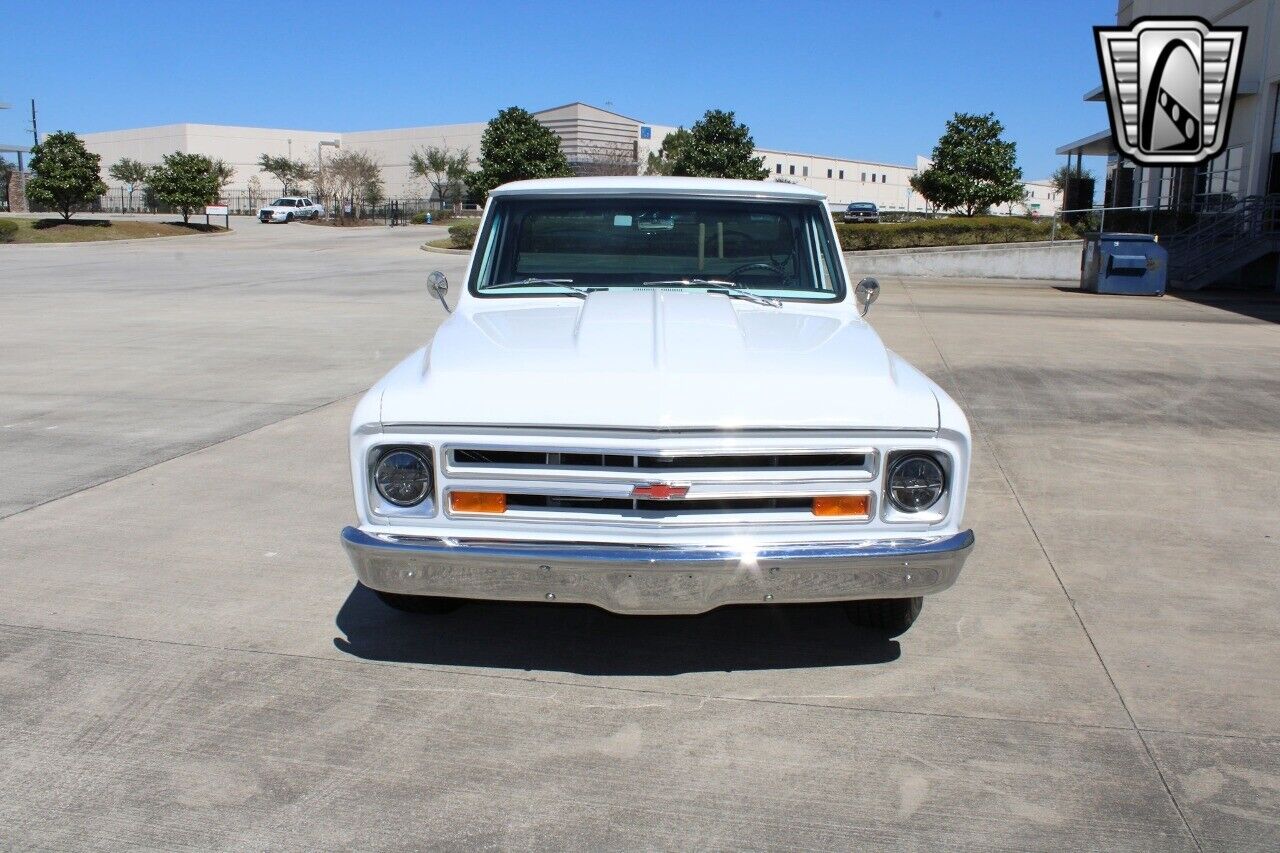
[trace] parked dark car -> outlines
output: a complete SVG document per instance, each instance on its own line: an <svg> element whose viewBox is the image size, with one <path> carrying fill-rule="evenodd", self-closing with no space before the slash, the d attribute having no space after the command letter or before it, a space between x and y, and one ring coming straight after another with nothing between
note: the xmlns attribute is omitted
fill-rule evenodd
<svg viewBox="0 0 1280 853"><path fill-rule="evenodd" d="M849 204L842 217L844 223L860 223L865 222L880 223L880 214L876 204L868 202L854 202Z"/></svg>

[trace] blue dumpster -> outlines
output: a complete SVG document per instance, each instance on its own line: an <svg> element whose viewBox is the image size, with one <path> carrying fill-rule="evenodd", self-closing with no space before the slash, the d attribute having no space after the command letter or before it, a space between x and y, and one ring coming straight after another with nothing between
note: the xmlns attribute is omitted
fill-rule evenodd
<svg viewBox="0 0 1280 853"><path fill-rule="evenodd" d="M1168 265L1167 250L1157 242L1155 235L1103 232L1086 234L1081 264L1081 290L1107 294L1163 295L1166 289Z"/></svg>

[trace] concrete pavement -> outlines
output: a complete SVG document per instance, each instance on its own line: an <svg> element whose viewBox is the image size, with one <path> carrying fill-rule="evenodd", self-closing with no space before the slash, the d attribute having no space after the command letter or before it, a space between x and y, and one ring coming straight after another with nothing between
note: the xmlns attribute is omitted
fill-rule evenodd
<svg viewBox="0 0 1280 853"><path fill-rule="evenodd" d="M217 242L2 248L0 386L0 624L0 778L14 794L0 801L6 844L27 848L781 847L827 849L1274 849L1280 842L1280 592L1280 503L1272 461L1280 448L1280 330L1269 302L1211 303L1085 295L1043 283L881 279L885 291L870 317L888 343L948 388L969 411L977 442L969 519L980 541L957 587L927 602L919 623L898 640L854 633L837 607L725 609L699 618L627 619L587 608L474 604L445 617L408 618L355 589L335 534L352 517L344 447L352 397L427 336L443 316L421 285L434 266L458 282L464 259L418 252L424 228L343 230L249 225Z"/></svg>

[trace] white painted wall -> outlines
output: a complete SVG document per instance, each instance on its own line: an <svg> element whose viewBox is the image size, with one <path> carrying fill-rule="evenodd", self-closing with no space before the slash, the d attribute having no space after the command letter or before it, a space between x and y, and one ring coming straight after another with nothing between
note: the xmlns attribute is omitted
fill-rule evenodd
<svg viewBox="0 0 1280 853"><path fill-rule="evenodd" d="M229 162L236 171L227 191L242 192L255 174L265 194L280 192L276 178L260 172L256 163L263 153L316 163L318 141L339 140L343 149L365 151L381 163L386 193L392 197L426 197L430 187L410 174L408 162L412 150L435 146L456 150L467 149L474 161L478 156L485 122L365 131L342 132L186 124L82 134L88 149L102 156L103 179L113 191L119 187L106 173L111 164L126 156L157 165L163 155L177 151L203 154ZM914 165L888 164L758 148L772 179L780 178L824 192L833 205L843 206L854 201L872 201L885 210L924 210L923 200L909 188L908 179L930 162L918 156ZM571 159L599 145L635 145L641 167L675 127L645 123L585 104L573 103L533 114L562 138L562 149ZM1031 182L1027 188L1041 215L1050 215L1057 207L1056 195L1045 182ZM334 155L333 148L324 148L325 159ZM644 128L649 128L649 139L644 139Z"/></svg>

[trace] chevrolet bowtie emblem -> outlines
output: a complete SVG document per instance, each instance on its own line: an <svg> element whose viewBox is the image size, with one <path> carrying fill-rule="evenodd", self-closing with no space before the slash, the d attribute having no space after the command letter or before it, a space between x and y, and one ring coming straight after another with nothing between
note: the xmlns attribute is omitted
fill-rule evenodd
<svg viewBox="0 0 1280 853"><path fill-rule="evenodd" d="M666 500L676 498L682 498L686 496L690 487L686 485L675 485L655 483L651 484L634 486L631 493L632 497L656 500Z"/></svg>
<svg viewBox="0 0 1280 853"><path fill-rule="evenodd" d="M1094 27L1096 46L1108 105L1113 142L1118 150L1142 165L1196 165L1218 154L1226 143L1246 33L1243 27L1211 27L1203 18L1143 17L1128 27Z"/></svg>

